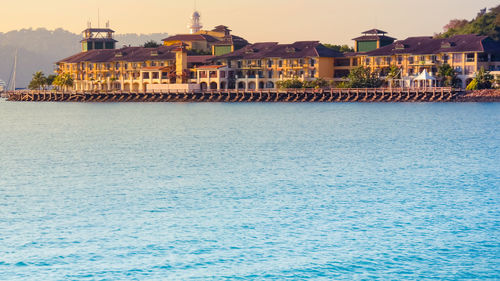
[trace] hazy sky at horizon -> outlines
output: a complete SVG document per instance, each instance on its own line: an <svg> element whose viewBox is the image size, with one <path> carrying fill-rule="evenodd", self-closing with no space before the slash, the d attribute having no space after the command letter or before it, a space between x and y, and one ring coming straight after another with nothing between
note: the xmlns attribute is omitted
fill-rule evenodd
<svg viewBox="0 0 500 281"><path fill-rule="evenodd" d="M357 36L360 32L374 27L387 31L389 35L400 39L412 36L431 35L442 30L442 26L454 18L464 18L469 20L475 17L481 8L490 8L500 4L498 0L421 0L417 1L403 0L359 0L355 1L319 0L197 0L197 8L202 16L202 23L207 30L221 24L229 26L233 33L243 37L251 42L276 41L285 43L301 40L319 40L324 43L347 44L352 45L351 39ZM3 12L0 21L0 33L18 29L44 27L49 29L62 28L78 34L84 29L88 20L92 21L93 26L97 26L97 16L99 8L102 27L107 19L111 22L111 27L118 33L147 33L166 32L170 34L187 33L188 20L194 9L194 0L181 1L167 0L32 0L3 1L1 5Z"/></svg>

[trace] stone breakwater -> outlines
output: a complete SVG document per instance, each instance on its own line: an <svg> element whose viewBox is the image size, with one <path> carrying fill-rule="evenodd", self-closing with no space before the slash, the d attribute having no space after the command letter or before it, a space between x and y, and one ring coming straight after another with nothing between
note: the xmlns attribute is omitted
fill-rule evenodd
<svg viewBox="0 0 500 281"><path fill-rule="evenodd" d="M18 91L8 93L8 101L33 101L68 102L451 102L459 100L463 94L452 88L400 89L376 88L378 89L322 89L259 91L240 91L236 90L185 92L67 92L45 91Z"/></svg>
<svg viewBox="0 0 500 281"><path fill-rule="evenodd" d="M468 91L461 95L459 95L456 101L459 102L500 102L500 89L486 89L488 90L484 90Z"/></svg>

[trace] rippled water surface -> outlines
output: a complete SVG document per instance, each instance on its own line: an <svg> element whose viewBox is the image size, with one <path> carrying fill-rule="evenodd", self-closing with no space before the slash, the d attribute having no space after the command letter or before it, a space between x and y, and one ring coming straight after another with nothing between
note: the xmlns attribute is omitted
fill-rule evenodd
<svg viewBox="0 0 500 281"><path fill-rule="evenodd" d="M223 280L227 279L256 280L345 280L500 279L500 104L151 104L17 103L0 102L0 280Z"/></svg>

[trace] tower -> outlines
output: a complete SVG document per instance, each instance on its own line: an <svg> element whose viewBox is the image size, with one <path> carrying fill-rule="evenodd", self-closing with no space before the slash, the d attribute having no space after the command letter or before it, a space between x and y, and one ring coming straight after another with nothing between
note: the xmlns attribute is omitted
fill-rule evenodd
<svg viewBox="0 0 500 281"><path fill-rule="evenodd" d="M83 31L84 37L83 35L83 40L80 41L82 45L82 52L86 52L91 50L100 49L115 49L116 41L113 37L114 31L109 28L109 22L106 23L106 28L92 28L89 21L87 29Z"/></svg>
<svg viewBox="0 0 500 281"><path fill-rule="evenodd" d="M201 16L198 11L194 11L194 12L191 17L189 28L190 30L190 34L194 34L200 31L202 28L203 27L200 21Z"/></svg>

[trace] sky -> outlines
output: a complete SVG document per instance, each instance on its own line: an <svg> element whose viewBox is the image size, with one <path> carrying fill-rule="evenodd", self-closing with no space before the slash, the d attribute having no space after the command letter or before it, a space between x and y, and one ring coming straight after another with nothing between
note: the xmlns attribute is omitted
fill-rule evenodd
<svg viewBox="0 0 500 281"><path fill-rule="evenodd" d="M259 42L272 41L284 43L307 40L318 40L324 43L353 45L352 38L356 37L363 31L373 28L381 29L388 32L390 36L401 39L411 36L430 36L437 32L442 31L442 27L452 19L456 18L469 20L475 17L481 8L490 8L500 4L497 0L338 0L196 0L196 9L201 13L204 29L210 29L217 25L224 24L233 30L233 34L241 36L251 42ZM112 28L118 33L149 33L166 32L170 34L188 33L187 25L195 5L195 0L29 0L1 0L0 33L25 28L36 28L43 27L49 29L63 28L75 33L80 33L90 20L95 28L98 23L98 10L100 15L101 27L109 19Z"/></svg>

